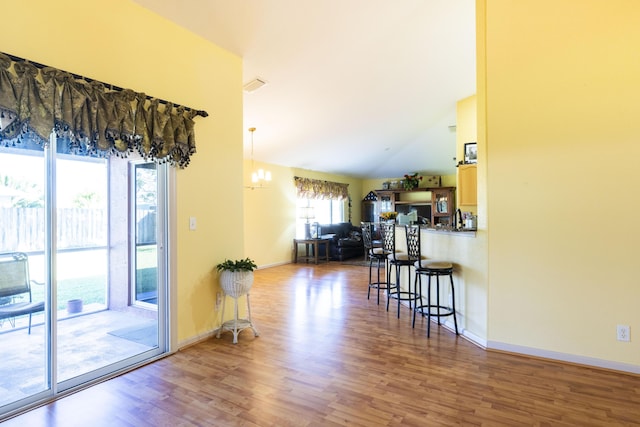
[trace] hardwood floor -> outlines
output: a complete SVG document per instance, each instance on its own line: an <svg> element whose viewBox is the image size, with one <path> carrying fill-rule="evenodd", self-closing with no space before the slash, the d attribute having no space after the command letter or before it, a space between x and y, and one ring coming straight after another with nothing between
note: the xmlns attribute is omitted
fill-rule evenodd
<svg viewBox="0 0 640 427"><path fill-rule="evenodd" d="M398 320L393 309L387 314L384 304L367 299L366 268L333 263L320 265L292 264L257 271L251 296L254 320L261 333L256 339L250 330L242 332L235 346L230 332L185 349L176 354L7 421L5 426L335 426L538 425L571 426L640 425L640 377L631 375L483 350L441 327L432 326L431 338L427 340L425 320L417 321L415 330L410 327L409 310L405 308Z"/></svg>

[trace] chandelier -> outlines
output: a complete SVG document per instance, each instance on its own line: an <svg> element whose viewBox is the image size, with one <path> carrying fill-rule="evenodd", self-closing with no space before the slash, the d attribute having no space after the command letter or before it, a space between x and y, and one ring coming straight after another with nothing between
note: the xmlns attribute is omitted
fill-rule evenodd
<svg viewBox="0 0 640 427"><path fill-rule="evenodd" d="M253 136L256 129L255 127L247 128L251 133L251 171L252 169L251 178L251 185L246 187L251 189L260 188L264 188L267 182L271 181L272 177L270 171L260 168L256 170L254 164L254 141Z"/></svg>

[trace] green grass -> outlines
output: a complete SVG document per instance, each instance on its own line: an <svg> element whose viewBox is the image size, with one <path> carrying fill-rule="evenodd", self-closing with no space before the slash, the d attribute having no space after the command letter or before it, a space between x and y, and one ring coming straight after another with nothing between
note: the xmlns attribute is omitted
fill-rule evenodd
<svg viewBox="0 0 640 427"><path fill-rule="evenodd" d="M67 301L73 299L82 299L84 305L96 303L106 305L106 276L92 276L90 277L77 278L62 280L58 281L57 292L57 296L58 300L57 309L60 310L66 309ZM40 301L44 300L44 285L33 285L32 286L32 297L34 301Z"/></svg>
<svg viewBox="0 0 640 427"><path fill-rule="evenodd" d="M101 304L106 305L107 279L106 275L96 275L83 277L58 280L57 285L57 309L62 310L66 309L68 300L75 299L81 299L84 305L93 304ZM151 246L143 246L137 248L137 259L138 269L136 273L137 294L143 294L157 291L157 250L155 245ZM32 297L34 301L40 301L44 300L44 286L34 284L32 287Z"/></svg>
<svg viewBox="0 0 640 427"><path fill-rule="evenodd" d="M137 270L136 275L136 285L138 293L143 293L152 292L157 290L157 268L146 268Z"/></svg>
<svg viewBox="0 0 640 427"><path fill-rule="evenodd" d="M151 245L149 246L140 246L136 248L136 293L138 296L151 293L157 295L157 245Z"/></svg>

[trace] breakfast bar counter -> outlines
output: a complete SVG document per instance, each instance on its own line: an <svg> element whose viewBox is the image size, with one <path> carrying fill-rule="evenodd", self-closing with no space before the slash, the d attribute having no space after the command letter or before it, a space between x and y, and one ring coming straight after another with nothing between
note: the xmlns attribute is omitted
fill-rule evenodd
<svg viewBox="0 0 640 427"><path fill-rule="evenodd" d="M486 233L482 230L469 230L455 231L442 228L432 228L424 226L421 230L421 252L428 260L452 262L454 269L454 278L456 289L456 306L458 317L458 325L464 335L471 335L472 339L482 345L485 340L476 337L486 337L487 285L487 268ZM405 225L396 225L396 249L404 252L407 247ZM450 298L447 293L443 298ZM406 274L402 280L406 282ZM403 288L407 285L402 283Z"/></svg>

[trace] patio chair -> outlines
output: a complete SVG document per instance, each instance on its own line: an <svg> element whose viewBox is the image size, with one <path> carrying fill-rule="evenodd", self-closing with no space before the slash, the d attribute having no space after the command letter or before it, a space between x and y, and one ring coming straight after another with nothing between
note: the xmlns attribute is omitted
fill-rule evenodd
<svg viewBox="0 0 640 427"><path fill-rule="evenodd" d="M0 320L8 319L12 326L15 327L15 317L29 314L29 323L28 332L30 335L32 318L33 313L44 311L45 306L44 301L33 302L32 298L31 287L32 283L40 284L29 279L29 275L28 256L24 253L18 252L0 254Z"/></svg>

